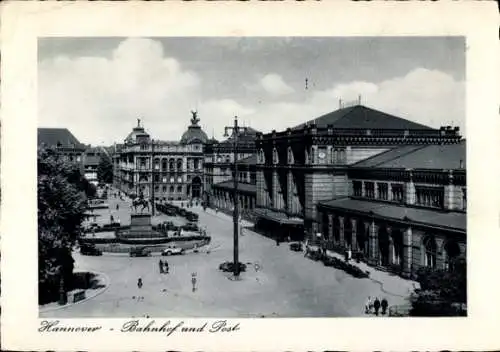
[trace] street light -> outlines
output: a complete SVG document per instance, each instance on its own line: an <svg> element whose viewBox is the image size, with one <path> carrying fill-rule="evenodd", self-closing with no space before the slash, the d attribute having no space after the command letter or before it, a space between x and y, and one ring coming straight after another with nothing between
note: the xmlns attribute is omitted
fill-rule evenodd
<svg viewBox="0 0 500 352"><path fill-rule="evenodd" d="M232 133L233 141L233 151L234 173L233 182L234 180L234 196L233 225L233 271L235 279L238 279L240 270L239 265L239 252L238 248L239 224L239 214L238 191L238 172L237 157L238 137L239 133L247 131L247 127L242 127L238 126L237 116L234 117L234 126L226 126L225 129L224 137L228 137L230 132Z"/></svg>
<svg viewBox="0 0 500 352"><path fill-rule="evenodd" d="M155 183L154 185L155 171L155 165L154 158L155 160L154 149L154 139L152 139L151 142L151 167L152 171L151 176L152 176L151 181L151 204L152 208L151 213L152 216L155 216L155 195L154 191Z"/></svg>

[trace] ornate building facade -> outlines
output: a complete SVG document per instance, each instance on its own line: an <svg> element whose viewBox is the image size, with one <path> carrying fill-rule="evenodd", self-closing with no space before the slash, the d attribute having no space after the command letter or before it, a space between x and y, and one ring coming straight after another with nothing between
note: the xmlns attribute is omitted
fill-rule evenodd
<svg viewBox="0 0 500 352"><path fill-rule="evenodd" d="M238 161L238 173L237 178L238 182L237 199L240 211L244 218L251 218L256 202L256 156L254 153L253 155ZM211 192L211 206L222 210L229 211L233 211L235 202L234 195L234 178L212 185ZM231 171L234 176L234 166L231 166Z"/></svg>
<svg viewBox="0 0 500 352"><path fill-rule="evenodd" d="M435 129L394 116L360 105L355 105L337 110L285 131L266 134L257 134L256 142L257 156L256 176L257 182L256 205L257 227L265 227L268 231L297 239L307 238L312 239L322 229L318 217L318 205L323 202L339 198L349 197L354 190L354 186L350 180L350 170L352 166L361 161L389 151L400 146L419 146L449 144L456 144L461 142L458 128L446 127ZM400 186L394 186L394 197L400 197L403 191ZM368 183L368 192L365 185L365 192L373 193ZM385 192L385 186L381 186L380 192ZM393 194L392 188L386 192Z"/></svg>
<svg viewBox="0 0 500 352"><path fill-rule="evenodd" d="M319 203L317 217L319 238L314 239L333 249L351 248L372 265L385 267L405 276L412 276L421 267L429 267L435 269L450 269L453 264L453 259L466 256L466 211L467 201L465 153L465 141L458 144L403 146L388 151L354 164L348 171L348 195Z"/></svg>
<svg viewBox="0 0 500 352"><path fill-rule="evenodd" d="M204 175L203 170L203 161L204 145L208 139L205 133L198 124L197 112L193 112L191 124L181 138L180 142L172 142L156 140L152 140L150 136L139 123L127 137L124 143L114 157L114 185L127 194L142 194L147 198L153 198L158 201L196 199L200 199L203 194Z"/></svg>
<svg viewBox="0 0 500 352"><path fill-rule="evenodd" d="M251 210L255 204L255 186L256 182L255 163L255 140L257 132L253 129L248 127L238 134L237 145L238 172L235 176L234 163L234 135L221 142L216 142L208 143L205 148L205 158L204 162L205 180L206 200L209 206L230 210L232 206L231 201L234 197L233 190L234 184L233 179L238 178L238 191L241 202L241 209Z"/></svg>

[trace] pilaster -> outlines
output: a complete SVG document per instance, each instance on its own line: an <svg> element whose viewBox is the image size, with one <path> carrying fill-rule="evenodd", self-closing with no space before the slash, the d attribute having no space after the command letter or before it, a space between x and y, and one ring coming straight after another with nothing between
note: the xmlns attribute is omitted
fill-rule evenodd
<svg viewBox="0 0 500 352"><path fill-rule="evenodd" d="M410 277L412 273L412 264L413 258L412 259L413 252L412 254L413 244L413 237L412 228L408 227L403 233L403 247L402 270L402 275L406 277Z"/></svg>
<svg viewBox="0 0 500 352"><path fill-rule="evenodd" d="M351 220L351 226L352 232L351 230L352 238L351 242L352 244L352 248L353 250L357 248L357 240L356 236L357 232L356 220L352 219Z"/></svg>
<svg viewBox="0 0 500 352"><path fill-rule="evenodd" d="M343 217L339 217L339 233L340 245L343 246L345 245L344 234L344 224L345 218Z"/></svg>
<svg viewBox="0 0 500 352"><path fill-rule="evenodd" d="M331 240L330 241L333 239L333 216L332 214L328 214L328 229L327 240Z"/></svg>
<svg viewBox="0 0 500 352"><path fill-rule="evenodd" d="M377 265L378 261L378 255L379 251L378 246L378 228L374 221L372 221L369 227L369 253L368 264L373 265Z"/></svg>
<svg viewBox="0 0 500 352"><path fill-rule="evenodd" d="M415 204L416 199L416 192L414 183L413 179L413 175L411 171L409 175L409 179L405 184L405 203L411 205Z"/></svg>

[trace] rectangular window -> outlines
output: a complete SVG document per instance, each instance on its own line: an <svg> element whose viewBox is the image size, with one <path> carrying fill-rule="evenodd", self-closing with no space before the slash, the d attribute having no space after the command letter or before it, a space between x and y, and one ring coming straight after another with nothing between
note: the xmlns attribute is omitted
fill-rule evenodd
<svg viewBox="0 0 500 352"><path fill-rule="evenodd" d="M416 204L421 206L439 208L443 208L444 193L444 189L441 187L416 187Z"/></svg>
<svg viewBox="0 0 500 352"><path fill-rule="evenodd" d="M365 182L365 196L368 198L375 198L374 182Z"/></svg>
<svg viewBox="0 0 500 352"><path fill-rule="evenodd" d="M392 200L396 202L402 203L403 201L403 185L399 184L392 184L391 186Z"/></svg>
<svg viewBox="0 0 500 352"><path fill-rule="evenodd" d="M378 199L384 200L388 200L388 187L387 183L378 183Z"/></svg>
<svg viewBox="0 0 500 352"><path fill-rule="evenodd" d="M360 181L353 181L353 195L356 197L361 197L362 195L362 182Z"/></svg>

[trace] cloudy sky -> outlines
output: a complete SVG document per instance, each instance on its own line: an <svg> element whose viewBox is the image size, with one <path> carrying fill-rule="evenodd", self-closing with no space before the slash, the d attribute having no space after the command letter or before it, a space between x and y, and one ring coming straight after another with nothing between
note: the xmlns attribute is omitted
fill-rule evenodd
<svg viewBox="0 0 500 352"><path fill-rule="evenodd" d="M422 38L399 37L347 38L260 37L250 38L43 38L39 40L38 57L39 127L67 127L83 143L110 145L114 142L121 143L140 118L153 139L178 140L189 124L191 110L196 109L206 134L221 139L224 125L231 124L235 115L246 125L262 131L281 130L337 109L339 99L350 101L361 95L363 105L434 127L451 124L459 126L465 135L465 41L460 37Z"/></svg>

